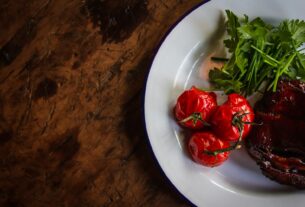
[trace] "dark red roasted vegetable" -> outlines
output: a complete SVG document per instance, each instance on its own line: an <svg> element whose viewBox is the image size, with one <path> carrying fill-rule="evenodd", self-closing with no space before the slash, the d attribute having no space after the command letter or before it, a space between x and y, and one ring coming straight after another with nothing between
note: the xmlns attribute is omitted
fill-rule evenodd
<svg viewBox="0 0 305 207"><path fill-rule="evenodd" d="M230 153L230 151L226 151L219 153L215 154L217 155L207 153L207 152L211 152L228 149L230 147L230 143L226 141L224 141L216 137L216 135L212 132L208 131L204 131L202 132L198 132L193 134L188 143L188 148L191 155L194 161L205 166L212 167L218 166L228 159L228 157Z"/></svg>
<svg viewBox="0 0 305 207"><path fill-rule="evenodd" d="M211 116L217 108L217 104L216 95L214 92L207 92L199 89L193 86L191 89L184 91L178 98L176 104L174 108L174 113L176 118L181 126L192 129L200 129L207 125L210 120Z"/></svg>
<svg viewBox="0 0 305 207"><path fill-rule="evenodd" d="M233 93L228 96L228 100L225 103L218 107L212 116L211 121L212 128L215 134L220 138L227 141L239 141L239 137L240 138L244 139L249 133L251 129L254 119L254 113L252 108L246 98L238 94Z"/></svg>

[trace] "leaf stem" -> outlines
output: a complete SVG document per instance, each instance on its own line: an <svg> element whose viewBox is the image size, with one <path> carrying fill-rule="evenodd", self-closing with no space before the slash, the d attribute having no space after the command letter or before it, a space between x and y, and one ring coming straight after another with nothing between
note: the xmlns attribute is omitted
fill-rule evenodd
<svg viewBox="0 0 305 207"><path fill-rule="evenodd" d="M189 116L185 118L184 119L179 121L180 123L184 123L189 121L192 120L193 122L193 126L196 126L197 122L199 121L205 125L206 126L212 126L202 118L201 113L197 112L192 113L190 116Z"/></svg>
<svg viewBox="0 0 305 207"><path fill-rule="evenodd" d="M297 53L296 52L292 55L291 55L286 63L283 67L282 70L280 67L277 71L275 79L273 83L273 86L272 91L275 92L276 90L278 81L280 76L286 71L287 71L288 68L291 63L295 57Z"/></svg>
<svg viewBox="0 0 305 207"><path fill-rule="evenodd" d="M211 57L211 60L213 61L217 61L226 62L230 60L228 58L218 57L213 57L215 56Z"/></svg>
<svg viewBox="0 0 305 207"><path fill-rule="evenodd" d="M257 51L262 55L267 58L269 65L270 63L273 67L273 63L269 62L272 61L277 64L280 64L280 62L269 55L265 53L264 52L253 45L251 45L251 48L255 49Z"/></svg>
<svg viewBox="0 0 305 207"><path fill-rule="evenodd" d="M213 151L206 150L202 153L208 154L206 155L211 155L215 156L221 153L222 153L234 150L240 148L242 143L242 138L244 131L244 125L246 124L250 124L252 125L256 123L250 122L246 122L242 121L243 117L251 113L242 113L238 112L234 114L232 120L232 125L238 128L239 134L239 136L238 141L237 141L232 145L226 148L222 149L215 150Z"/></svg>

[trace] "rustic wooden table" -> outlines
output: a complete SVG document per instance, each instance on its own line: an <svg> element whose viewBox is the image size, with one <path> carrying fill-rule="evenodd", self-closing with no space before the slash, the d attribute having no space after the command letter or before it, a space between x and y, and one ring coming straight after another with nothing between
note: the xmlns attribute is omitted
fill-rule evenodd
<svg viewBox="0 0 305 207"><path fill-rule="evenodd" d="M184 206L188 205L171 187L160 171L149 149L142 120L142 91L155 49L164 34L184 13L203 0L63 0L59 1L45 0L2 0L0 4L0 186L0 206L23 207L50 206L84 206L89 207L112 206Z"/></svg>

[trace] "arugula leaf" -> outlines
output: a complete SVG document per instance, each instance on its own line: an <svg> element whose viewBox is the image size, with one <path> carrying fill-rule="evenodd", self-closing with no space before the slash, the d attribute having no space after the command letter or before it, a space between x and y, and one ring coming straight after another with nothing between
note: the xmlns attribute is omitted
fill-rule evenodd
<svg viewBox="0 0 305 207"><path fill-rule="evenodd" d="M215 88L223 90L227 93L237 92L249 95L260 89L263 83L266 82L269 87L266 89L276 91L277 83L282 76L286 78L305 80L305 54L299 49L305 42L305 22L302 20L286 20L282 22L277 26L273 26L265 22L259 17L250 21L247 15L239 19L232 11L226 10L227 20L226 27L229 38L223 41L231 54L231 57L222 68L209 71L209 77Z"/></svg>
<svg viewBox="0 0 305 207"><path fill-rule="evenodd" d="M230 79L230 75L223 71L216 68L215 69L210 71L209 74L209 79L210 79L212 83L216 84L220 90L224 90L225 92L226 93L239 92L237 93L241 92L242 83L239 81L231 81Z"/></svg>
<svg viewBox="0 0 305 207"><path fill-rule="evenodd" d="M237 29L240 25L240 23L238 18L232 11L228 10L225 11L228 19L227 24L226 22L228 30L227 31L229 35L230 35L232 39L237 40L238 40L238 34Z"/></svg>
<svg viewBox="0 0 305 207"><path fill-rule="evenodd" d="M293 79L299 79L305 81L305 54L301 53L297 53L297 60L292 64L294 69L296 72L296 77Z"/></svg>
<svg viewBox="0 0 305 207"><path fill-rule="evenodd" d="M301 44L305 42L305 22L302 20L297 20L299 19L295 20L285 20L282 22L280 24L277 31L279 34L280 39L284 42L288 42L296 45L294 46L297 47L301 46Z"/></svg>
<svg viewBox="0 0 305 207"><path fill-rule="evenodd" d="M239 39L238 34L237 28L240 26L239 20L237 16L232 12L229 10L225 10L228 20L226 23L227 29L227 31L231 38L227 40L224 42L226 46L229 50L231 53L235 49Z"/></svg>
<svg viewBox="0 0 305 207"><path fill-rule="evenodd" d="M248 65L248 52L247 52L250 47L250 45L249 43L245 43L242 41L240 41L237 46L235 52L235 62L237 66L243 74L245 72L246 68Z"/></svg>

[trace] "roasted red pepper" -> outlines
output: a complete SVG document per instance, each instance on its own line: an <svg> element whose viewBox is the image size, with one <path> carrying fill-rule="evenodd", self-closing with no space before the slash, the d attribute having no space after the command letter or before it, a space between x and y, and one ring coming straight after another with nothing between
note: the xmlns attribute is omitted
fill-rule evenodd
<svg viewBox="0 0 305 207"><path fill-rule="evenodd" d="M230 146L229 142L218 139L214 133L207 131L205 132L198 132L194 134L193 135L190 139L188 143L188 148L191 155L194 161L208 167L213 167L217 166L221 164L226 160L227 160L230 153L231 152L226 150L230 147ZM219 152L223 149L226 151L223 152ZM217 154L214 154L215 151L217 151Z"/></svg>
<svg viewBox="0 0 305 207"><path fill-rule="evenodd" d="M175 106L174 111L175 116L179 123L181 125L188 128L195 129L199 129L205 127L203 126L208 124L213 113L217 107L216 94L213 92L207 92L199 89L193 86L190 90L185 91L178 97L177 102Z"/></svg>
<svg viewBox="0 0 305 207"><path fill-rule="evenodd" d="M240 141L248 135L253 123L254 119L254 112L246 98L238 94L230 94L227 101L223 105L219 106L213 115L211 122L212 128L215 134L220 138L227 141Z"/></svg>

